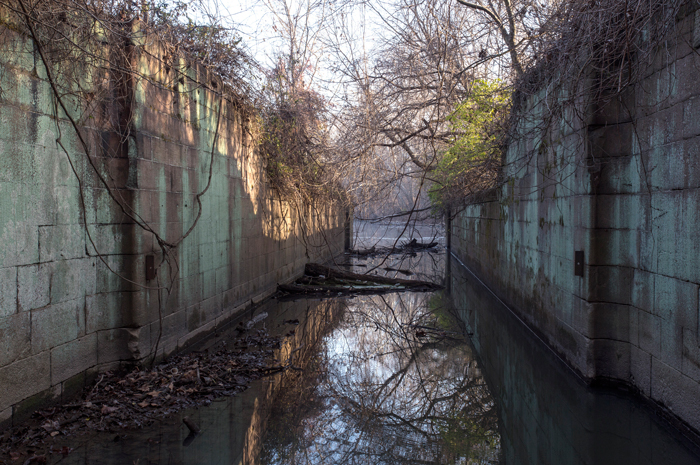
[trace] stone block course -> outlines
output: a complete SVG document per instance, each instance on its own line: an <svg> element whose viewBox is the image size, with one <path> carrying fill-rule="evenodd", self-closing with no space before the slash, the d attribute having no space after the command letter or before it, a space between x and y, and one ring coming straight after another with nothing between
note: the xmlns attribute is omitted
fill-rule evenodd
<svg viewBox="0 0 700 465"><path fill-rule="evenodd" d="M26 311L46 306L50 303L50 294L51 264L39 264L20 267L17 268L18 276L17 280L18 306L19 311Z"/></svg>
<svg viewBox="0 0 700 465"><path fill-rule="evenodd" d="M593 333L595 338L613 340L636 344L638 335L632 333L632 329L630 323L633 313L636 317L636 309L629 305L625 305L606 303L596 303L591 305L593 306L593 314L589 316L593 321Z"/></svg>
<svg viewBox="0 0 700 465"><path fill-rule="evenodd" d="M64 302L31 311L31 337L32 353L38 353L52 348L77 338L85 334L85 317L84 313L85 299L81 298Z"/></svg>
<svg viewBox="0 0 700 465"><path fill-rule="evenodd" d="M95 270L96 268L95 259L91 258L85 258L81 259L55 261L42 265L41 269L47 273L49 278L49 295L51 304L58 304L62 302L83 298L86 295L95 294Z"/></svg>
<svg viewBox="0 0 700 465"><path fill-rule="evenodd" d="M660 340L661 338L659 360L674 368L682 372L683 358L683 327L679 325L677 321L672 321L661 319L660 321L661 329Z"/></svg>
<svg viewBox="0 0 700 465"><path fill-rule="evenodd" d="M3 394L0 398L0 412L39 392L46 390L50 387L50 353L47 351L35 355L15 362L0 368L0 383L3 387Z"/></svg>
<svg viewBox="0 0 700 465"><path fill-rule="evenodd" d="M101 293L85 297L85 311L86 333L89 333L110 328L125 326L130 319L127 310L129 307L131 293Z"/></svg>
<svg viewBox="0 0 700 465"><path fill-rule="evenodd" d="M640 235L639 230L621 229L605 229L601 228L596 231L595 236L595 249L590 253L591 257L587 261L589 265L612 265L621 267L638 268L639 246L639 239Z"/></svg>
<svg viewBox="0 0 700 465"><path fill-rule="evenodd" d="M0 181L20 185L23 183L32 182L36 175L36 164L34 154L37 147L31 144L17 141L0 139L0 150L6 151L13 154L13 157L8 157L0 161ZM16 110L18 114L21 111Z"/></svg>
<svg viewBox="0 0 700 465"><path fill-rule="evenodd" d="M28 222L25 217L25 211L22 205L17 205L21 190L13 189L11 185L0 183L0 238L3 242L3 253L0 257L0 268L7 268L25 264L37 263L39 259L39 251L38 230L35 224Z"/></svg>
<svg viewBox="0 0 700 465"><path fill-rule="evenodd" d="M681 371L694 380L700 380L700 350L697 331L687 328L683 328L682 339L683 343L682 362Z"/></svg>
<svg viewBox="0 0 700 465"><path fill-rule="evenodd" d="M29 356L31 353L31 317L29 311L16 314L0 318L0 367L5 366L16 361Z"/></svg>
<svg viewBox="0 0 700 465"><path fill-rule="evenodd" d="M153 322L150 326L151 343L154 347L160 331L161 333L161 340L167 340L180 337L184 332L187 327L187 309L182 309L164 317L162 321L162 326L160 321Z"/></svg>
<svg viewBox="0 0 700 465"><path fill-rule="evenodd" d="M137 292L143 288L141 283L145 282L145 261L143 255L104 255L100 258L94 258L96 279L94 291L89 295L100 294L106 294L123 291Z"/></svg>
<svg viewBox="0 0 700 465"><path fill-rule="evenodd" d="M633 344L630 348L630 383L639 389L643 395L650 396L651 392L651 370L652 356Z"/></svg>
<svg viewBox="0 0 700 465"><path fill-rule="evenodd" d="M132 254L143 253L147 253L152 251L152 244L148 237L148 233L142 233L142 228L131 222L118 224L98 224L88 225L91 241L87 241L87 251L92 255L112 255L128 253Z"/></svg>
<svg viewBox="0 0 700 465"><path fill-rule="evenodd" d="M136 328L121 328L97 331L97 360L98 364L120 361L139 361L148 355L151 349L150 326Z"/></svg>
<svg viewBox="0 0 700 465"><path fill-rule="evenodd" d="M683 412L689 412L683 417L694 429L700 427L700 387L696 381L685 375L656 358L652 358L652 376L651 397L657 400L667 407L670 411L678 413Z"/></svg>
<svg viewBox="0 0 700 465"><path fill-rule="evenodd" d="M649 313L654 313L655 280L655 274L635 268L632 289L632 305L639 309Z"/></svg>
<svg viewBox="0 0 700 465"><path fill-rule="evenodd" d="M101 185L85 192L86 210L85 214L89 225L102 224L122 224L135 222L135 221L122 211L117 204L112 198L109 191ZM150 211L144 208L140 208L140 202L146 205L150 205L150 192L135 191L124 189L114 189L111 194L128 204L134 204L138 209L140 215L147 223L151 218L146 214ZM148 199L145 201L141 200L144 196Z"/></svg>
<svg viewBox="0 0 700 465"><path fill-rule="evenodd" d="M7 268L0 268L0 319L14 315L17 311L17 267L9 267Z"/></svg>
<svg viewBox="0 0 700 465"><path fill-rule="evenodd" d="M661 318L655 315L641 311L638 311L638 334L639 348L658 358L661 353Z"/></svg>
<svg viewBox="0 0 700 465"><path fill-rule="evenodd" d="M158 179L163 169L162 165L148 159L136 158L138 159L133 160L134 168L137 174L137 188L140 190L158 190Z"/></svg>
<svg viewBox="0 0 700 465"><path fill-rule="evenodd" d="M697 328L698 322L698 292L699 288L698 284L693 283L657 274L655 277L654 296L654 313L661 318L669 321L673 320L677 321L682 325L691 328Z"/></svg>
<svg viewBox="0 0 700 465"><path fill-rule="evenodd" d="M40 255L39 259L41 262L58 261L85 257L85 236L84 227L79 224L71 224L69 225L53 225L39 226L39 243Z"/></svg>
<svg viewBox="0 0 700 465"><path fill-rule="evenodd" d="M51 350L51 384L56 385L76 375L97 364L97 333L91 333L91 334L71 341L56 347Z"/></svg>
<svg viewBox="0 0 700 465"><path fill-rule="evenodd" d="M12 414L13 410L12 407L9 407L4 410L0 411L0 428L8 427L11 426Z"/></svg>
<svg viewBox="0 0 700 465"><path fill-rule="evenodd" d="M632 300L632 288L634 272L633 268L626 267L604 266L589 267L592 277L589 281L589 300L593 302L607 302L628 305L630 305Z"/></svg>
<svg viewBox="0 0 700 465"><path fill-rule="evenodd" d="M644 210L641 205L642 198L638 195L599 195L595 197L595 227L602 229L638 229L644 223ZM589 223L588 227L593 226Z"/></svg>
<svg viewBox="0 0 700 465"><path fill-rule="evenodd" d="M593 341L594 347L594 360L597 377L601 377L610 378L627 381L630 376L630 367L631 345L622 341L603 339L597 339Z"/></svg>

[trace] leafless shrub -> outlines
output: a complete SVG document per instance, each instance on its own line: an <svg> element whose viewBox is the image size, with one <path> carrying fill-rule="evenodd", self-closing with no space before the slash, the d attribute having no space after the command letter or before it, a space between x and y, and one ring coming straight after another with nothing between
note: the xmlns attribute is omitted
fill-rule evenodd
<svg viewBox="0 0 700 465"><path fill-rule="evenodd" d="M286 199L296 199L307 205L311 202L342 201L344 197L337 179L337 175L330 169L328 154L333 148L326 126L327 108L325 99L318 93L304 85L303 79L286 79L285 61L280 60L277 67L271 71L268 77L268 93L261 109L263 132L260 148L267 164L266 171L272 184Z"/></svg>
<svg viewBox="0 0 700 465"><path fill-rule="evenodd" d="M547 147L549 140L560 131L563 123L571 133L588 124L597 111L603 110L609 102L620 98L629 87L635 84L654 63L661 66L670 58L663 53L661 46L675 30L678 14L687 0L595 0L587 1L566 0L558 2L532 44L529 67L514 82L514 107L507 142L513 144L525 138L535 142L533 150L516 159L514 163L519 166ZM535 108L537 116L528 115ZM622 104L623 111L631 111ZM560 171L569 168L560 165Z"/></svg>

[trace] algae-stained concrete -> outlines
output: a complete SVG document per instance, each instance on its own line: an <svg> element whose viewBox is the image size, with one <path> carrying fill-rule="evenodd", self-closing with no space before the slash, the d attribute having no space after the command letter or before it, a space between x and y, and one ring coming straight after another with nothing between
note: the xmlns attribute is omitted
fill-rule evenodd
<svg viewBox="0 0 700 465"><path fill-rule="evenodd" d="M0 425L4 426L47 400L66 398L78 391L100 371L148 360L158 344L158 356L174 352L217 328L242 309L272 293L278 284L295 278L308 260L322 261L343 250L346 218L343 208L325 204L292 206L267 187L263 161L256 150L255 123L233 98L220 99L222 83L195 64L175 59L165 62L166 50L156 41L145 37L132 56L136 74L120 99L106 100L103 109L83 119L82 134L88 142L90 155L110 189L97 178L74 131L65 117L55 118L52 92L32 41L13 31L4 29L0 57L0 353ZM157 235L165 241L178 244L166 262ZM212 172L209 189L201 197L202 210L195 227L180 243L199 215L196 197L207 185ZM104 122L113 120L129 129L120 136ZM147 268L151 260L158 273L153 278Z"/></svg>
<svg viewBox="0 0 700 465"><path fill-rule="evenodd" d="M663 420L636 398L621 396L610 389L592 389L584 385L565 367L455 258L447 259L446 283L449 298L456 313L463 322L478 355L482 372L498 411L500 443L505 463L537 465L582 464L625 464L645 465L660 464L689 465L698 463L697 455L674 435Z"/></svg>
<svg viewBox="0 0 700 465"><path fill-rule="evenodd" d="M452 249L555 350L582 375L591 380L609 380L630 385L700 432L700 355L698 294L700 289L700 103L700 55L692 39L700 34L700 14L691 2L679 17L675 34L660 47L658 60L619 98L594 112L584 121L570 121L548 137L546 142L525 135L509 147L505 161L505 183L484 203L469 206L452 220L451 243ZM537 107L533 104L523 114L523 134L528 134L528 124L536 123ZM583 252L583 276L576 275L575 252Z"/></svg>

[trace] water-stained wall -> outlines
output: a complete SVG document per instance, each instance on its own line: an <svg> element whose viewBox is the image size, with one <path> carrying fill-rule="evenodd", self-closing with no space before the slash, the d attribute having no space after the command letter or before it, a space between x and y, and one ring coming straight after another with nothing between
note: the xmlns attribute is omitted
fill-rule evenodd
<svg viewBox="0 0 700 465"><path fill-rule="evenodd" d="M687 444L662 421L645 403L607 388L592 388L587 386L550 352L474 275L457 260L453 258L447 262L447 278L448 294L456 312L464 323L478 358L479 364L498 411L499 431L501 437L502 463L523 465L588 464L602 465L633 464L639 465L694 464L698 461L698 449Z"/></svg>
<svg viewBox="0 0 700 465"><path fill-rule="evenodd" d="M97 372L150 359L157 347L158 356L174 352L217 328L242 309L272 293L277 285L302 273L305 262L326 260L343 250L345 210L328 202L308 205L286 202L267 186L263 160L256 150L258 129L252 115L219 80L197 65L174 58L157 40L144 38L130 56L134 70L111 94L113 99L94 103L102 107L78 121L88 154L64 113L55 119L55 100L36 47L28 38L10 29L1 31L0 77L0 425L6 425L48 401L69 397L97 376Z"/></svg>
<svg viewBox="0 0 700 465"><path fill-rule="evenodd" d="M698 431L700 427L700 344L698 324L700 277L700 88L697 77L700 73L700 16L695 2L689 2L680 12L674 34L659 47L657 59L624 94L593 112L589 102L583 102L580 111L591 115L582 121L566 118L546 140L525 136L510 145L505 160L504 184L488 199L463 209L452 221L451 248L558 353L586 379L621 382L632 386ZM522 113L523 126L536 125L540 109L532 105ZM582 266L576 270L577 251Z"/></svg>

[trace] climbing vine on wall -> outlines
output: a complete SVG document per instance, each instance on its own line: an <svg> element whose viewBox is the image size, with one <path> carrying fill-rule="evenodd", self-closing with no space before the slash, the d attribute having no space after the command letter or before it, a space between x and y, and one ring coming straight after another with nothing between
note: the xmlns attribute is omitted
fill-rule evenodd
<svg viewBox="0 0 700 465"><path fill-rule="evenodd" d="M144 2L137 7L129 1L113 0L96 1L66 0L0 0L0 11L5 32L19 33L28 39L23 43L7 38L2 45L33 48L35 71L50 86L52 106L48 111L55 123L56 145L63 151L78 184L80 216L91 251L108 270L135 287L158 291L158 309L161 315L178 279L177 249L198 226L203 210L203 197L211 186L215 155L223 118L228 117L224 107L235 108L246 124L253 112L245 92L244 71L247 57L239 45L240 40L213 22L194 24L185 13L192 3L156 4ZM200 88L214 96L207 118L211 119L211 143L205 175L206 182L193 197L191 222L179 237L166 237L134 208L118 179L120 174L112 171L110 160L127 157L135 142L135 89L142 83L157 87L176 101L187 91L191 100ZM120 212L129 222L152 236L161 250L155 285L138 282L115 267L102 252L88 222L87 199L89 190L95 187L104 190ZM109 140L106 144L96 140L96 133ZM13 51L20 55L28 52L23 49ZM151 352L158 354L158 341Z"/></svg>

